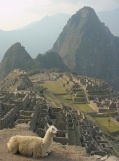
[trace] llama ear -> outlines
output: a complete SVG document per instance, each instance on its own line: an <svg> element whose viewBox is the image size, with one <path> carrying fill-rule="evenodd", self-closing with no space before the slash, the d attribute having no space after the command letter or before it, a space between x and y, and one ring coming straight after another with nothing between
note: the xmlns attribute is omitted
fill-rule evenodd
<svg viewBox="0 0 119 161"><path fill-rule="evenodd" d="M50 126L47 122L48 129Z"/></svg>

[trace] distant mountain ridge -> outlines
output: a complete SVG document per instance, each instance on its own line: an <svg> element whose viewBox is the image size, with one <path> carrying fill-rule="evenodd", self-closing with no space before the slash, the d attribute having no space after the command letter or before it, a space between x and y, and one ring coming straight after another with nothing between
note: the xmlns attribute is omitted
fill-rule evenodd
<svg viewBox="0 0 119 161"><path fill-rule="evenodd" d="M84 7L74 14L69 20L63 30L54 44L52 50L59 53L59 54L62 58L66 66L68 66L71 71L76 72L81 75L97 78L105 80L107 82L115 88L119 88L119 70L118 72L119 66L119 39L118 37L114 37L106 26L102 23L101 22L93 9L89 7Z"/></svg>
<svg viewBox="0 0 119 161"><path fill-rule="evenodd" d="M1 60L6 51L9 47L17 42L20 42L26 49L31 56L33 58L34 58L40 53L44 53L48 50L50 49L62 30L70 16L71 15L65 14L56 14L58 15L51 16L47 16L45 17L41 20L30 24L25 27L15 30L10 31L6 31L0 30L0 58Z"/></svg>

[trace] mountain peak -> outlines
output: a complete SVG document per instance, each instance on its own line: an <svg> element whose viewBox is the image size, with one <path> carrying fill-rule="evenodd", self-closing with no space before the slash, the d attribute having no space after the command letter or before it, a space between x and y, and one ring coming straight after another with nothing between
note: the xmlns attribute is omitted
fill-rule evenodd
<svg viewBox="0 0 119 161"><path fill-rule="evenodd" d="M27 52L23 46L18 42L17 42L8 49L3 58L0 65L0 79L2 79L7 76L7 74L13 70L19 68L19 69L28 70L26 69L31 68L31 65L33 61L31 57Z"/></svg>
<svg viewBox="0 0 119 161"><path fill-rule="evenodd" d="M84 7L80 9L75 13L86 14L91 13L95 13L94 9L88 6L84 6Z"/></svg>
<svg viewBox="0 0 119 161"><path fill-rule="evenodd" d="M23 47L20 42L16 42L15 44L11 45L11 46L8 50L16 48L20 48Z"/></svg>
<svg viewBox="0 0 119 161"><path fill-rule="evenodd" d="M119 73L117 77L117 73L116 69L118 69L119 64L117 61L119 57L118 54L119 50L118 45L118 39L115 38L111 33L107 27L101 22L93 9L89 7L84 7L78 11L71 17L56 41L52 49L53 50L59 53L63 60L66 66L67 65L68 66L70 70L76 72L81 75L84 75L97 78L99 79L103 79L113 86L114 87L119 87L117 80L119 80ZM113 77L116 77L117 81L114 81ZM111 70L114 69L116 70Z"/></svg>
<svg viewBox="0 0 119 161"><path fill-rule="evenodd" d="M98 17L95 12L93 8L85 6L83 8L79 10L73 15L72 16L69 20L68 23L75 23L73 24L78 25L79 23L82 24L80 23L85 23L86 21L90 21L90 19L95 19L95 21L99 21Z"/></svg>
<svg viewBox="0 0 119 161"><path fill-rule="evenodd" d="M23 57L29 57L31 60L31 56L26 52L28 51L26 51L24 46L22 46L20 42L17 42L11 46L6 52L3 59L6 57L10 56L11 57L12 55L12 58L16 58L15 59L19 57L20 59ZM16 57L17 55L18 57Z"/></svg>
<svg viewBox="0 0 119 161"><path fill-rule="evenodd" d="M20 42L16 42L14 45L20 46L21 46L21 43ZM12 45L12 46L13 46L13 45Z"/></svg>

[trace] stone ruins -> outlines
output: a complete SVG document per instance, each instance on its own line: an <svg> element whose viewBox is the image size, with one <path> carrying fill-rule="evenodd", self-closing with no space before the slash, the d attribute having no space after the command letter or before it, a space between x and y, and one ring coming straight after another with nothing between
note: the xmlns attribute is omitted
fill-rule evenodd
<svg viewBox="0 0 119 161"><path fill-rule="evenodd" d="M71 145L80 145L85 146L86 149L89 154L96 154L103 155L111 153L112 148L105 137L102 133L100 129L92 122L88 119L84 113L80 111L76 111L69 107L65 106L62 105L62 108L55 108L53 107L43 98L36 96L35 92L27 91L17 91L17 93L11 93L4 91L0 91L0 129L8 128L12 128L16 124L23 123L27 123L31 126L29 127L40 136L43 137L47 128L47 123L55 125L58 129L59 130L55 137L54 136L54 141L59 142L64 145L68 144Z"/></svg>
<svg viewBox="0 0 119 161"><path fill-rule="evenodd" d="M68 144L71 145L76 145L85 146L87 152L92 155L95 154L101 155L112 154L113 152L113 147L111 146L109 141L96 124L90 120L84 112L75 110L62 104L60 108L59 107L54 107L42 97L38 96L35 91L30 88L27 90L23 90L23 88L18 88L11 92L4 90L0 90L0 129L11 128L17 124L24 123L29 124L31 129L35 132L41 137L43 137L47 128L47 123L55 125L58 129L58 132L54 138L54 141L59 142L64 145ZM98 95L99 91L96 91L100 85L100 81L92 80L88 78L85 78L74 76L67 75L64 76L66 82L63 83L63 86L67 89L66 83L72 84L71 91L67 91L73 96L74 101L84 102L88 102L93 100L93 103L97 104L97 107L102 107L108 106L108 109L116 111L119 106L118 97L117 99L118 94L115 93L107 84L101 83L106 94L103 98ZM59 78L62 76L57 74L55 76L47 78L47 76L42 78L45 80L48 79L58 80L60 82ZM113 92L113 97L115 94L115 99L110 98L109 90ZM37 81L42 81L41 79ZM97 87L95 90L95 85ZM87 95L85 91L87 91ZM108 98L105 96L109 96Z"/></svg>

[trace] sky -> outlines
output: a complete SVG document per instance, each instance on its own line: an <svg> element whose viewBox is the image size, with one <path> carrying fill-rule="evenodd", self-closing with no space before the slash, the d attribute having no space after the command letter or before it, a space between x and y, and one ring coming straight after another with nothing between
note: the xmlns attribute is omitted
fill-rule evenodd
<svg viewBox="0 0 119 161"><path fill-rule="evenodd" d="M20 28L25 26L35 21L37 21L48 15L49 16L60 13L66 13L71 15L75 13L81 8L84 6L89 6L91 7L97 12L109 10L112 10L119 7L119 0L0 0L0 29L3 30L12 30Z"/></svg>

